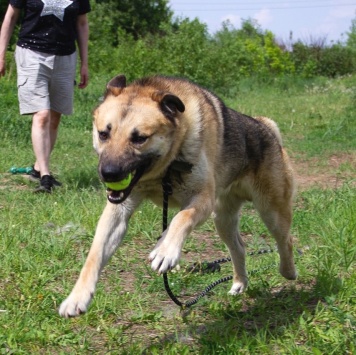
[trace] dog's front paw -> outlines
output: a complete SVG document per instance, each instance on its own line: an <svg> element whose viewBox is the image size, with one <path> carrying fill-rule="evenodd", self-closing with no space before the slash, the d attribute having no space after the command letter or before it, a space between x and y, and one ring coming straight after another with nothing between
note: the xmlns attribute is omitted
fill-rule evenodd
<svg viewBox="0 0 356 355"><path fill-rule="evenodd" d="M60 306L59 311L60 316L67 318L77 316L86 312L89 305L92 299L93 294L90 292L79 292L79 293L72 291L72 293L64 300Z"/></svg>
<svg viewBox="0 0 356 355"><path fill-rule="evenodd" d="M170 270L175 267L178 263L180 258L180 249L171 247L169 248L164 248L164 243L158 246L150 253L149 257L149 261L151 261L151 268L161 274L166 272Z"/></svg>
<svg viewBox="0 0 356 355"><path fill-rule="evenodd" d="M247 281L243 282L239 281L233 283L232 287L228 293L230 295L236 295L240 294L246 289L247 285Z"/></svg>

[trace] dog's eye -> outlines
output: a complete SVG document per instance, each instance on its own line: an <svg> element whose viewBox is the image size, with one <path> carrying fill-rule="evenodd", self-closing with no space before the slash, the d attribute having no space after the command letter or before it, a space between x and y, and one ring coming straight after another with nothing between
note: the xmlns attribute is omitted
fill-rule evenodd
<svg viewBox="0 0 356 355"><path fill-rule="evenodd" d="M109 133L105 131L100 131L98 132L99 138L102 141L106 141L109 137Z"/></svg>
<svg viewBox="0 0 356 355"><path fill-rule="evenodd" d="M131 142L136 145L140 145L146 142L148 138L148 136L141 135L137 132L134 132L131 137Z"/></svg>

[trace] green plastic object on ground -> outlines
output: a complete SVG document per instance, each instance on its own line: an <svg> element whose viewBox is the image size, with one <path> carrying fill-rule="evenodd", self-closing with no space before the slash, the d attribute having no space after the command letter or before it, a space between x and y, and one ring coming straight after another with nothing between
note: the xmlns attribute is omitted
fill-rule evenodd
<svg viewBox="0 0 356 355"><path fill-rule="evenodd" d="M30 174L32 172L33 168L34 167L25 167L19 168L15 166L13 168L12 166L9 172L13 174Z"/></svg>

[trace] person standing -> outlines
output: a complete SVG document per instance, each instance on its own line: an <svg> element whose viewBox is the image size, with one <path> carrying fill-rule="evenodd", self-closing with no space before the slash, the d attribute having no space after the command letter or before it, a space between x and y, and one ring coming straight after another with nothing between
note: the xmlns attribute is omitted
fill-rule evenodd
<svg viewBox="0 0 356 355"><path fill-rule="evenodd" d="M17 81L20 115L32 114L32 127L31 131L32 145L36 160L30 177L39 181L39 185L34 192L52 192L54 187L62 185L50 174L50 157L56 141L60 122L62 114L67 115L72 115L77 55L76 46L77 42L80 60L80 79L79 88L85 88L88 84L88 47L89 29L87 13L91 11L89 0L10 0L0 32L0 77L5 75L6 58L5 54L16 23L23 11L22 21L15 52L15 56L17 71Z"/></svg>

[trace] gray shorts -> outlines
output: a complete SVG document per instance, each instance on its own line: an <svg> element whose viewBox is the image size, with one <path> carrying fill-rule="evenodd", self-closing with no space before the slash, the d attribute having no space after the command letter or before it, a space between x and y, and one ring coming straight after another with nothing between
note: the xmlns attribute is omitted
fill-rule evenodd
<svg viewBox="0 0 356 355"><path fill-rule="evenodd" d="M17 46L15 53L15 58L17 66L17 82L20 111L21 114L31 114L43 110L50 109L66 115L72 114L73 110L73 104L74 86L76 66L76 53L66 56L53 55L39 52Z"/></svg>

